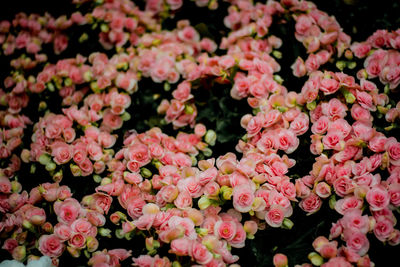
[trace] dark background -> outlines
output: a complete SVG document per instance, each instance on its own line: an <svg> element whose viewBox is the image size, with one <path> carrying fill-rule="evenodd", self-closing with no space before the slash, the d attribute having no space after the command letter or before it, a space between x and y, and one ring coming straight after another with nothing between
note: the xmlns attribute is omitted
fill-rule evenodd
<svg viewBox="0 0 400 267"><path fill-rule="evenodd" d="M258 232L254 240L246 241L246 247L238 250L234 249L233 253L241 257L239 264L243 266L270 266L272 262L272 256L278 252L286 253L289 257L290 264L308 262L306 256L312 250L311 245L313 239L319 235L327 235L332 222L338 220L338 214L327 207L325 202L322 210L314 215L307 216L297 207L292 217L295 221L295 226L291 231L282 229L269 229ZM359 0L352 4L344 3L352 0L314 0L318 7L329 14L335 16L345 32L351 36L352 40L359 41L365 40L369 36L377 29L396 29L400 27L400 6L398 1L383 0L379 1L369 0ZM6 19L10 20L19 12L44 14L46 11L55 17L72 13L75 9L70 0L12 0L4 4L0 10L0 20ZM174 28L177 19L190 19L193 25L203 22L207 23L208 33L218 41L223 34L227 31L222 24L222 20L225 15L226 8L221 8L216 11L210 12L206 9L199 9L191 2L184 6L185 10L178 13L174 19L165 21L164 26L169 29ZM397 260L397 255L400 251L399 247L384 245L371 236L371 248L368 254L377 266L395 266L389 264ZM118 241L100 240L100 243L105 242L112 247L123 247L133 250L134 257L144 252L139 248L143 247L143 240L127 241ZM66 57L80 53L86 55L90 52L96 51L99 46L89 42L85 47L71 45L60 57ZM146 130L147 125L134 123L143 121L148 114L139 114L135 112L134 118L123 127L135 127L139 131ZM65 252L61 260L61 266L72 266L85 265L86 260L82 257L67 264L70 260ZM216 149L220 154L232 150L232 142L219 142ZM133 106L148 101L140 98L145 98L147 94L134 94L138 102L133 101ZM293 62L293 57L283 46L284 57L287 57L287 62ZM237 140L236 135L240 134L240 128L237 133L231 125L225 125L220 129L229 128L235 135L233 139ZM290 64L285 64L286 58L283 62L279 62L282 67L282 73L287 73L285 69L289 70ZM210 101L209 105L221 105L221 96L217 95L214 102ZM310 170L307 162L298 164L306 171ZM0 255L0 260L7 256L2 249ZM220 2L221 7L226 7L228 3ZM130 259L123 263L127 266L131 264ZM81 194L90 194L81 188ZM301 159L301 154L291 156ZM144 1L135 1L142 6ZM285 45L290 48L291 44L287 41ZM215 124L218 128L218 122L210 121ZM303 83L298 81L294 86ZM229 118L236 122L237 118ZM226 118L219 121L226 121ZM241 114L237 114L239 119ZM49 61L53 62L51 57ZM214 107L211 111L215 111Z"/></svg>

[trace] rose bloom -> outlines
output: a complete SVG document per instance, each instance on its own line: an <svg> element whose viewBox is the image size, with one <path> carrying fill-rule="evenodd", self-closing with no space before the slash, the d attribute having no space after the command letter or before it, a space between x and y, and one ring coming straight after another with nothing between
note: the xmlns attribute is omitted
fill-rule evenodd
<svg viewBox="0 0 400 267"><path fill-rule="evenodd" d="M223 238L229 241L233 239L235 236L237 229L236 230L236 225L234 222L230 221L218 221L214 226L214 234L216 234L219 238Z"/></svg>
<svg viewBox="0 0 400 267"><path fill-rule="evenodd" d="M353 209L359 209L361 208L363 204L363 200L353 195L349 196L344 197L346 198L340 199L338 200L335 205L335 210L340 214L344 215L346 211Z"/></svg>
<svg viewBox="0 0 400 267"><path fill-rule="evenodd" d="M243 213L250 211L252 207L252 205L254 198L254 193L250 186L246 184L242 184L235 187L234 186L233 193L233 205L236 210Z"/></svg>
<svg viewBox="0 0 400 267"><path fill-rule="evenodd" d="M372 188L367 192L366 199L370 206L370 210L377 211L381 210L385 208L389 205L390 199L389 195L386 189L382 186L376 186Z"/></svg>
<svg viewBox="0 0 400 267"><path fill-rule="evenodd" d="M74 233L68 241L68 244L72 247L80 249L84 248L86 245L86 240L85 236L79 233L76 233L75 235Z"/></svg>
<svg viewBox="0 0 400 267"><path fill-rule="evenodd" d="M266 222L272 227L280 227L282 224L283 220L285 216L283 209L278 205L274 205L266 212L265 217Z"/></svg>
<svg viewBox="0 0 400 267"><path fill-rule="evenodd" d="M185 237L181 238L180 238L172 240L170 245L171 247L171 248L168 253L172 253L177 255L178 256L185 256L189 254L189 250L191 249L191 244L192 246L193 241Z"/></svg>
<svg viewBox="0 0 400 267"><path fill-rule="evenodd" d="M299 205L301 209L302 209L309 214L315 213L315 212L319 210L322 204L322 202L319 196L313 193L312 192L309 196L300 201Z"/></svg>
<svg viewBox="0 0 400 267"><path fill-rule="evenodd" d="M55 202L54 205L54 209L59 221L67 224L71 223L77 218L81 211L81 207L79 203L76 199L70 198L69 198L61 202Z"/></svg>
<svg viewBox="0 0 400 267"><path fill-rule="evenodd" d="M67 163L72 157L73 156L72 152L73 153L72 147L66 143L60 141L56 141L51 145L52 151L52 153L51 153L54 158L54 160L58 165Z"/></svg>
<svg viewBox="0 0 400 267"><path fill-rule="evenodd" d="M59 223L54 226L54 233L61 241L65 241L69 239L73 233L71 228L67 225L62 223Z"/></svg>
<svg viewBox="0 0 400 267"><path fill-rule="evenodd" d="M383 242L387 241L391 236L394 230L394 222L386 218L381 218L383 219L378 219L378 220L375 225L373 230L375 235L377 238L378 239Z"/></svg>
<svg viewBox="0 0 400 267"><path fill-rule="evenodd" d="M192 206L192 198L189 192L187 191L182 191L182 193L181 191L175 200L174 199L174 204L180 209L184 209Z"/></svg>
<svg viewBox="0 0 400 267"><path fill-rule="evenodd" d="M368 239L365 234L364 234L360 232L354 232L350 234L346 241L346 244L348 248L354 251L361 256L365 255L368 252L369 248L369 243Z"/></svg>
<svg viewBox="0 0 400 267"><path fill-rule="evenodd" d="M42 235L39 240L39 249L42 254L46 256L53 257L59 257L63 253L65 246L61 241L56 235L52 234L53 235Z"/></svg>
<svg viewBox="0 0 400 267"><path fill-rule="evenodd" d="M203 244L196 242L195 241L192 247L191 254L195 261L200 264L204 265L208 263L213 259L213 255L211 253Z"/></svg>

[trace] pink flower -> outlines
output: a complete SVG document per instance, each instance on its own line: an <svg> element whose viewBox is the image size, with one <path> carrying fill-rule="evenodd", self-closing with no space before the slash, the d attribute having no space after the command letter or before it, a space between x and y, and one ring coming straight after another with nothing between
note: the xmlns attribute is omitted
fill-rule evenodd
<svg viewBox="0 0 400 267"><path fill-rule="evenodd" d="M81 207L79 203L76 199L72 198L68 198L62 202L55 202L54 205L54 209L59 221L64 223L69 224L76 220L81 212Z"/></svg>
<svg viewBox="0 0 400 267"><path fill-rule="evenodd" d="M294 132L297 135L301 135L307 132L309 124L309 117L304 113L300 113L290 124L290 130Z"/></svg>
<svg viewBox="0 0 400 267"><path fill-rule="evenodd" d="M235 222L229 221L218 221L214 226L214 234L216 234L218 238L223 238L229 241L233 239L235 237L237 229Z"/></svg>
<svg viewBox="0 0 400 267"><path fill-rule="evenodd" d="M389 139L388 137L386 144L385 143L385 148L389 155L390 159L390 163L397 166L400 166L400 144L394 137L390 137Z"/></svg>
<svg viewBox="0 0 400 267"><path fill-rule="evenodd" d="M188 191L184 190L185 191L181 191L174 201L174 203L178 208L183 209L187 208L192 206L192 197Z"/></svg>
<svg viewBox="0 0 400 267"><path fill-rule="evenodd" d="M368 252L369 248L369 243L368 239L365 234L364 234L360 232L352 232L347 239L346 242L347 247L352 250L359 254L361 256L365 255Z"/></svg>
<svg viewBox="0 0 400 267"><path fill-rule="evenodd" d="M307 71L304 61L299 57L298 57L291 67L292 71L293 71L293 75L297 77L304 77L302 76L306 75Z"/></svg>
<svg viewBox="0 0 400 267"><path fill-rule="evenodd" d="M183 102L188 100L194 96L190 94L191 89L191 85L189 82L185 81L178 85L177 89L172 92L173 97L178 100Z"/></svg>
<svg viewBox="0 0 400 267"><path fill-rule="evenodd" d="M72 157L72 147L69 145L65 143L60 141L56 141L51 145L52 151L52 156L54 156L54 161L58 164L64 164L68 162Z"/></svg>
<svg viewBox="0 0 400 267"><path fill-rule="evenodd" d="M285 153L289 154L295 151L297 148L299 144L299 140L293 131L284 129L281 129L278 133L277 139L279 147L280 150L284 150L286 152Z"/></svg>
<svg viewBox="0 0 400 267"><path fill-rule="evenodd" d="M313 193L312 192L309 196L300 201L299 205L301 209L302 209L309 214L315 213L315 212L319 210L322 205L322 201L321 201L320 197Z"/></svg>
<svg viewBox="0 0 400 267"><path fill-rule="evenodd" d="M188 255L190 250L191 250L191 246L193 242L193 241L185 237L181 238L180 238L172 240L170 245L171 247L171 248L168 253L172 253L177 255L178 256L184 256Z"/></svg>
<svg viewBox="0 0 400 267"><path fill-rule="evenodd" d="M272 227L279 227L282 225L285 215L283 209L278 205L274 205L276 206L271 206L271 208L266 212L265 217L266 222Z"/></svg>
<svg viewBox="0 0 400 267"><path fill-rule="evenodd" d="M196 242L194 242L192 246L191 253L192 256L197 263L204 265L210 262L213 258L212 254L211 253L203 244Z"/></svg>
<svg viewBox="0 0 400 267"><path fill-rule="evenodd" d="M352 209L354 210L350 210L346 211L342 219L341 220L341 224L346 230L357 231L362 232L360 233L366 234L369 230L370 225L369 220L367 215L362 216L362 211L359 209Z"/></svg>
<svg viewBox="0 0 400 267"><path fill-rule="evenodd" d="M278 253L274 255L273 259L273 263L275 267L284 267L288 266L288 259L286 255L279 253Z"/></svg>
<svg viewBox="0 0 400 267"><path fill-rule="evenodd" d="M79 233L76 233L71 236L72 237L68 240L68 244L72 247L79 249L81 249L85 247L86 245L86 240L85 236Z"/></svg>
<svg viewBox="0 0 400 267"><path fill-rule="evenodd" d="M372 188L367 192L366 199L370 206L370 209L374 211L378 211L383 209L387 207L390 201L390 198L388 193L386 189L381 186L376 186Z"/></svg>
<svg viewBox="0 0 400 267"><path fill-rule="evenodd" d="M0 192L5 194L10 193L11 193L11 189L12 187L11 183L9 179L3 176L1 177L0 178Z"/></svg>
<svg viewBox="0 0 400 267"><path fill-rule="evenodd" d="M242 185L235 186L233 190L233 205L236 210L240 212L245 213L251 210L252 205L254 198L254 192L249 185L245 184L240 184Z"/></svg>
<svg viewBox="0 0 400 267"><path fill-rule="evenodd" d="M371 45L367 43L362 43L354 42L351 46L350 48L356 57L361 58L362 58L366 57L371 49Z"/></svg>
<svg viewBox="0 0 400 267"><path fill-rule="evenodd" d="M320 89L325 95L329 95L334 93L339 90L339 83L337 80L330 78L324 78L326 79L322 79L320 83Z"/></svg>
<svg viewBox="0 0 400 267"><path fill-rule="evenodd" d="M65 241L69 239L73 233L71 228L67 225L63 223L59 223L54 226L54 233L61 241Z"/></svg>
<svg viewBox="0 0 400 267"><path fill-rule="evenodd" d="M39 249L42 254L46 256L53 257L59 257L63 253L65 246L61 241L56 235L52 234L53 235L42 235L39 240Z"/></svg>
<svg viewBox="0 0 400 267"><path fill-rule="evenodd" d="M383 219L379 219L376 223L373 230L375 235L377 238L378 239L383 242L387 241L391 236L394 230L394 222L386 218L381 218Z"/></svg>

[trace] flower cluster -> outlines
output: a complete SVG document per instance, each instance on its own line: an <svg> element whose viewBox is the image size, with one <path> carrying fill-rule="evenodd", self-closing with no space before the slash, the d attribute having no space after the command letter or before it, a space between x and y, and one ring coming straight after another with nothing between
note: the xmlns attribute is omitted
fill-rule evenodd
<svg viewBox="0 0 400 267"><path fill-rule="evenodd" d="M400 105L395 94L400 82L400 31L377 30L364 42L352 42L336 20L310 2L294 0L268 1L264 4L243 0L230 0L227 17L221 18L229 32L218 45L186 20L179 20L173 30L166 30L165 24L185 6L182 0L150 0L141 8L129 0L71 1L87 8L74 12L70 18L20 14L11 22L0 22L0 41L4 54L12 58L0 94L0 233L3 248L14 260L34 262L41 253L56 266L63 264L64 255L86 261L89 266L118 266L129 257L134 266L180 266L187 263L196 266L234 266L239 261L238 252L259 230L279 228L291 229L296 221L294 210L312 215L328 205L338 215L329 232L319 236L312 244L314 251L307 255L312 264L319 266L375 266L368 254L373 238L393 246L400 244L400 231L395 228L400 201L400 143L394 136L400 114ZM211 124L202 121L203 104L197 95L217 88L223 88L235 103L244 102L248 111L239 114L242 135L228 153L210 148L221 143ZM285 40L270 32L274 22L291 22L295 38L304 49L308 59L297 58L291 67L296 78L304 77L304 84L298 88L287 88L280 72L281 49ZM92 27L102 50L62 59L62 52L67 49L70 37L67 30ZM141 132L131 120L131 112L160 115L143 122L148 128ZM144 98L151 98L158 111L140 110L141 98L136 96L143 90L151 91ZM195 0L197 7L220 8L217 0ZM272 261L275 266L287 266L289 258L278 252ZM56 60L47 63L46 44L52 43ZM105 240L117 240L133 247L114 247ZM85 31L77 40L83 44L90 37ZM308 160L311 166L296 166ZM133 249L139 239L141 249Z"/></svg>

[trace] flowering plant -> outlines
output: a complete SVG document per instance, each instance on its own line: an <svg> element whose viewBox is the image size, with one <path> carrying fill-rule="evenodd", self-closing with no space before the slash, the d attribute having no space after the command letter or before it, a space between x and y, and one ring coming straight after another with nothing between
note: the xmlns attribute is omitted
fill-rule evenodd
<svg viewBox="0 0 400 267"><path fill-rule="evenodd" d="M312 2L295 0L268 1L264 3L241 0L198 0L187 3L181 0L153 0L137 3L127 0L72 0L77 10L62 16L17 14L13 20L0 22L1 51L9 63L0 94L0 159L0 238L3 257L34 265L41 255L47 265L62 266L69 263L93 266L234 266L250 264L241 260L249 253L256 255L251 264L280 266L374 266L373 247L382 252L383 245L396 247L400 242L400 231L396 227L400 203L400 144L397 139L400 105L398 92L400 81L400 29L376 31L363 41L353 41L334 17L322 11ZM182 19L185 8L210 14L210 25L202 18ZM215 25L224 23L222 33ZM74 52L73 47L82 47L82 51ZM219 17L218 9L226 13Z"/></svg>

